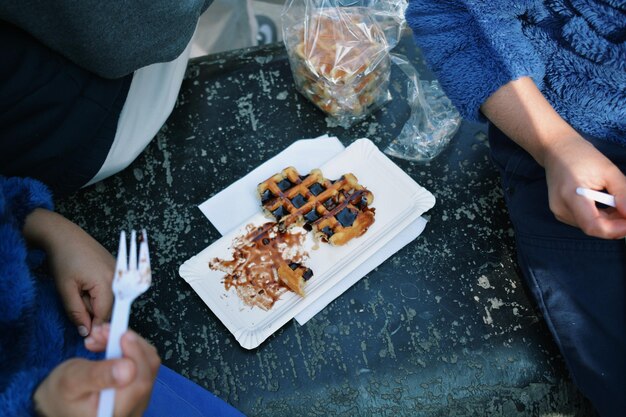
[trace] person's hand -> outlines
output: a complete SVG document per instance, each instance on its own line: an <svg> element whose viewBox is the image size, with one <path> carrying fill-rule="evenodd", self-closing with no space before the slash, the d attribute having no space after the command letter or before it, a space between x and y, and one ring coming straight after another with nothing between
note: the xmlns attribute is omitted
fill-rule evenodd
<svg viewBox="0 0 626 417"><path fill-rule="evenodd" d="M42 209L36 209L27 217L24 228L24 235L28 241L42 247L47 253L50 267L55 280L56 286L70 320L75 323L81 336L88 336L93 325L99 325L110 318L113 299L111 284L114 274L115 260L110 253L80 227L56 213Z"/></svg>
<svg viewBox="0 0 626 417"><path fill-rule="evenodd" d="M106 388L116 388L114 417L136 417L141 416L148 404L156 375L160 364L160 360L155 348L133 331L127 331L121 339L123 358L104 361L90 361L83 359L70 359L57 366L39 386L33 396L35 407L39 415L46 417L87 417L96 416L100 391ZM108 336L108 327L95 326L93 336L86 338L86 346L92 350L103 350Z"/></svg>
<svg viewBox="0 0 626 417"><path fill-rule="evenodd" d="M553 143L544 154L544 164L548 187L550 208L557 219L565 223L579 228L589 235L601 238L611 239L622 238L626 235L626 177L613 163L582 137L576 135ZM575 191L577 187L584 187L600 191L604 190L615 196L616 208L598 209L593 201L585 197L577 195Z"/></svg>
<svg viewBox="0 0 626 417"><path fill-rule="evenodd" d="M482 112L511 139L533 156L536 161L545 168L550 208L557 219L565 223L579 228L589 235L601 238L612 239L626 236L626 178L618 168L583 137L559 115L542 94L530 77L522 77L504 85L489 97L481 107ZM598 209L593 201L575 193L578 186L600 191L605 190L614 195L616 202L616 209Z"/></svg>

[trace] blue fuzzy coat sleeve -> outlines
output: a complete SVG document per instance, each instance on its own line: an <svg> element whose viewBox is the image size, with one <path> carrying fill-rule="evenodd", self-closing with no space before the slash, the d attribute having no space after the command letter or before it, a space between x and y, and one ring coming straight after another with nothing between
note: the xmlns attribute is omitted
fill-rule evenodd
<svg viewBox="0 0 626 417"><path fill-rule="evenodd" d="M36 304L37 293L27 262L28 252L21 231L25 217L36 207L52 208L51 197L45 186L34 180L15 178L0 177L0 411L1 416L23 416L32 414L31 393L50 370L49 361L37 359L39 355L34 351L32 341L28 336L33 330L29 325L32 319L33 308Z"/></svg>
<svg viewBox="0 0 626 417"><path fill-rule="evenodd" d="M52 199L49 190L43 184L38 181L26 178L12 177L8 178L0 176L0 202L0 211L8 222L9 218L21 229L28 214L36 208L44 208L49 210L53 209Z"/></svg>
<svg viewBox="0 0 626 417"><path fill-rule="evenodd" d="M51 197L46 187L38 181L21 178L8 178L0 176L0 326L11 326L24 315L26 310L32 306L34 298L34 289L28 262L28 251L21 232L26 216L37 207L52 209Z"/></svg>
<svg viewBox="0 0 626 417"><path fill-rule="evenodd" d="M532 2L511 2L499 0L486 1L436 0L429 1L411 0L406 12L406 19L414 34L415 41L422 50L428 64L437 75L440 82L447 94L465 118L477 121L485 121L479 108L497 89L510 81L529 75L541 89L545 68L533 45L523 36L520 18L532 7Z"/></svg>

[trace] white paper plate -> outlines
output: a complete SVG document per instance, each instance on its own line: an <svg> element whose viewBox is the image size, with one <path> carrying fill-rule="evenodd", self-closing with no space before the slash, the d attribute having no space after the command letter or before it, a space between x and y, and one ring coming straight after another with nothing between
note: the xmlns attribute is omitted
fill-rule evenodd
<svg viewBox="0 0 626 417"><path fill-rule="evenodd" d="M254 216L240 226L185 262L179 269L180 276L186 280L213 312L231 332L242 347L249 349L257 347L269 336L331 288L366 259L378 251L402 230L434 205L435 199L432 194L420 186L390 160L368 139L359 139L320 168L326 178L333 179L351 171L358 179L359 183L371 190L374 196L372 207L376 207L376 221L365 234L340 247L320 243L317 250L310 250L313 245L311 233L307 235L306 244L310 257L306 264L315 273L305 286L306 297L302 298L291 292L285 293L269 311L245 305L239 298L234 289L226 291L223 284L224 272L210 270L208 263L212 258L232 259L231 244L234 238L243 234L247 224L261 225L269 220L262 215L259 203L259 214Z"/></svg>

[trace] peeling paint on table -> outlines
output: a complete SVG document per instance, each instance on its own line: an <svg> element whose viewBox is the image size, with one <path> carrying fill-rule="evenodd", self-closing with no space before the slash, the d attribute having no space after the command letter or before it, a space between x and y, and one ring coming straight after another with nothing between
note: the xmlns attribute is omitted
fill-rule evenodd
<svg viewBox="0 0 626 417"><path fill-rule="evenodd" d="M430 220L424 233L338 298L302 327L292 320L254 351L244 350L178 274L179 265L220 237L196 206L299 138L315 137L325 133L338 136L345 145L360 137L368 137L382 149L398 134L409 114L400 88L392 88L393 101L352 129L334 128L318 110L295 91L285 51L280 44L195 59L190 63L174 112L148 148L127 170L58 203L58 210L78 223L114 252L119 230L145 226L149 232L154 271L153 287L135 303L131 325L158 347L164 363L252 416L487 416L587 415L590 406L575 389L541 318L535 309L515 268L513 231L507 218L497 173L489 160L485 126L465 123L448 148L433 161L424 165L394 160L405 172L436 195L437 203L428 214ZM422 60L406 38L398 51L408 55L426 75Z"/></svg>

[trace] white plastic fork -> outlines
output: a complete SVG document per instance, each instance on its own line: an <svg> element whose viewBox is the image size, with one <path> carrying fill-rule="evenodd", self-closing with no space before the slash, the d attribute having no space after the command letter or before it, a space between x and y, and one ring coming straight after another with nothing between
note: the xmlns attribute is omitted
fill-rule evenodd
<svg viewBox="0 0 626 417"><path fill-rule="evenodd" d="M576 192L577 194L591 199L595 201L611 207L616 207L615 200L614 196L610 194L582 187L577 187Z"/></svg>
<svg viewBox="0 0 626 417"><path fill-rule="evenodd" d="M127 261L126 233L122 231L120 235L120 240L115 275L113 279L112 288L115 297L113 307L109 337L106 349L106 359L113 359L122 357L122 352L120 342L121 337L128 327L130 311L132 302L149 288L151 284L151 272L146 230L142 230L142 239L139 250L139 260L137 256L137 249L136 232L132 229L130 243L130 256ZM115 389L107 389L100 392L97 417L109 417L113 416L115 396Z"/></svg>

